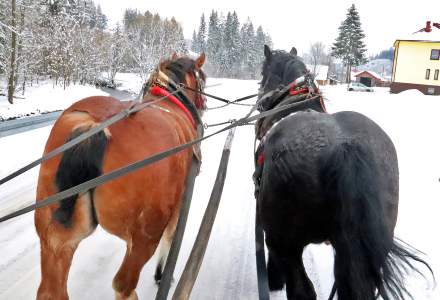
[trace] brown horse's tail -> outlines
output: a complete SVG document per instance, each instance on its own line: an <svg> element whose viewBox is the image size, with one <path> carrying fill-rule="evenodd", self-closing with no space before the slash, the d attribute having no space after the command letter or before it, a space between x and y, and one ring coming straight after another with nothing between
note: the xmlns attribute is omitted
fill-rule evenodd
<svg viewBox="0 0 440 300"><path fill-rule="evenodd" d="M108 141L108 139L104 131L101 131L73 147L63 153L56 175L55 182L59 191L65 190L94 178L102 174L102 168L103 158ZM78 194L62 200L59 207L53 214L53 218L68 229L72 224L72 219ZM89 129L89 126L79 128L73 131L67 141L74 139ZM93 190L91 190L92 213L94 224L98 223L93 206Z"/></svg>

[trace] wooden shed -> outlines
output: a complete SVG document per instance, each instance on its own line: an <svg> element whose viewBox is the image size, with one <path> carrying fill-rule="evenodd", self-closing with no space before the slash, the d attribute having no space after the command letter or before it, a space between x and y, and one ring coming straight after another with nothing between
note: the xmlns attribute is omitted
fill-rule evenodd
<svg viewBox="0 0 440 300"><path fill-rule="evenodd" d="M369 87L375 87L373 86L382 87L389 86L389 84L388 80L384 78L380 75L372 71L360 71L354 75L354 78L356 78L356 82L359 82Z"/></svg>

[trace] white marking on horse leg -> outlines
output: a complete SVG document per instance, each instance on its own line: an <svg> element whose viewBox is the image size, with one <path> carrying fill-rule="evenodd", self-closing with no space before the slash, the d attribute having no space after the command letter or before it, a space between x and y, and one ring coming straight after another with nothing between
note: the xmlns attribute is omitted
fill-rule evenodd
<svg viewBox="0 0 440 300"><path fill-rule="evenodd" d="M120 293L116 291L115 292L115 300L138 300L138 298L137 294L135 290L133 290L131 294L127 297L125 297Z"/></svg>
<svg viewBox="0 0 440 300"><path fill-rule="evenodd" d="M171 245L171 241L167 235L165 234L164 234L161 239L159 245L158 260L158 264L159 266L160 264L162 273L163 273L167 259L170 249Z"/></svg>

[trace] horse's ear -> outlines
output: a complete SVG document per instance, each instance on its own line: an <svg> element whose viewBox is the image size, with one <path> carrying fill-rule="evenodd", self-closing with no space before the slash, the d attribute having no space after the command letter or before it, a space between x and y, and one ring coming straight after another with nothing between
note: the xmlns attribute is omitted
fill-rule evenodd
<svg viewBox="0 0 440 300"><path fill-rule="evenodd" d="M195 62L195 66L197 70L201 69L201 68L205 62L205 59L206 57L204 52L202 52L198 58L197 58Z"/></svg>
<svg viewBox="0 0 440 300"><path fill-rule="evenodd" d="M174 60L178 59L178 56L176 52L174 51L171 57L172 60Z"/></svg>
<svg viewBox="0 0 440 300"><path fill-rule="evenodd" d="M264 54L266 58L267 59L269 60L271 58L272 54L270 47L268 45L264 45Z"/></svg>
<svg viewBox="0 0 440 300"><path fill-rule="evenodd" d="M292 47L291 51L290 49L290 54L293 56L297 56L297 49L294 47Z"/></svg>

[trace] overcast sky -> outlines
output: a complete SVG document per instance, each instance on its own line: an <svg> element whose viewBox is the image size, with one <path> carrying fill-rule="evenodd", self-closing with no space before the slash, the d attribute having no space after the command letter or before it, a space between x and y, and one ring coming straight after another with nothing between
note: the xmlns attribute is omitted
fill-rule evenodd
<svg viewBox="0 0 440 300"><path fill-rule="evenodd" d="M109 24L112 25L121 20L125 8L135 8L142 12L148 10L163 17L175 17L183 26L185 38L191 39L193 30L198 28L201 14L204 13L207 22L212 9L226 13L235 10L242 24L249 16L255 27L262 25L264 30L271 35L274 43L274 48L288 50L294 45L300 54L307 51L311 43L318 41L324 42L327 46L331 45L337 36L339 26L345 18L349 7L354 3L359 13L363 29L366 36L365 41L369 54L376 54L382 50L390 48L397 37L405 36L423 27L426 21L440 22L440 0L399 1L395 0L383 0L353 1L341 0L287 1L283 0L260 1L221 0L213 1L207 0L203 1L187 0L172 1L130 0L95 0L95 3L100 4L103 11L109 19Z"/></svg>

